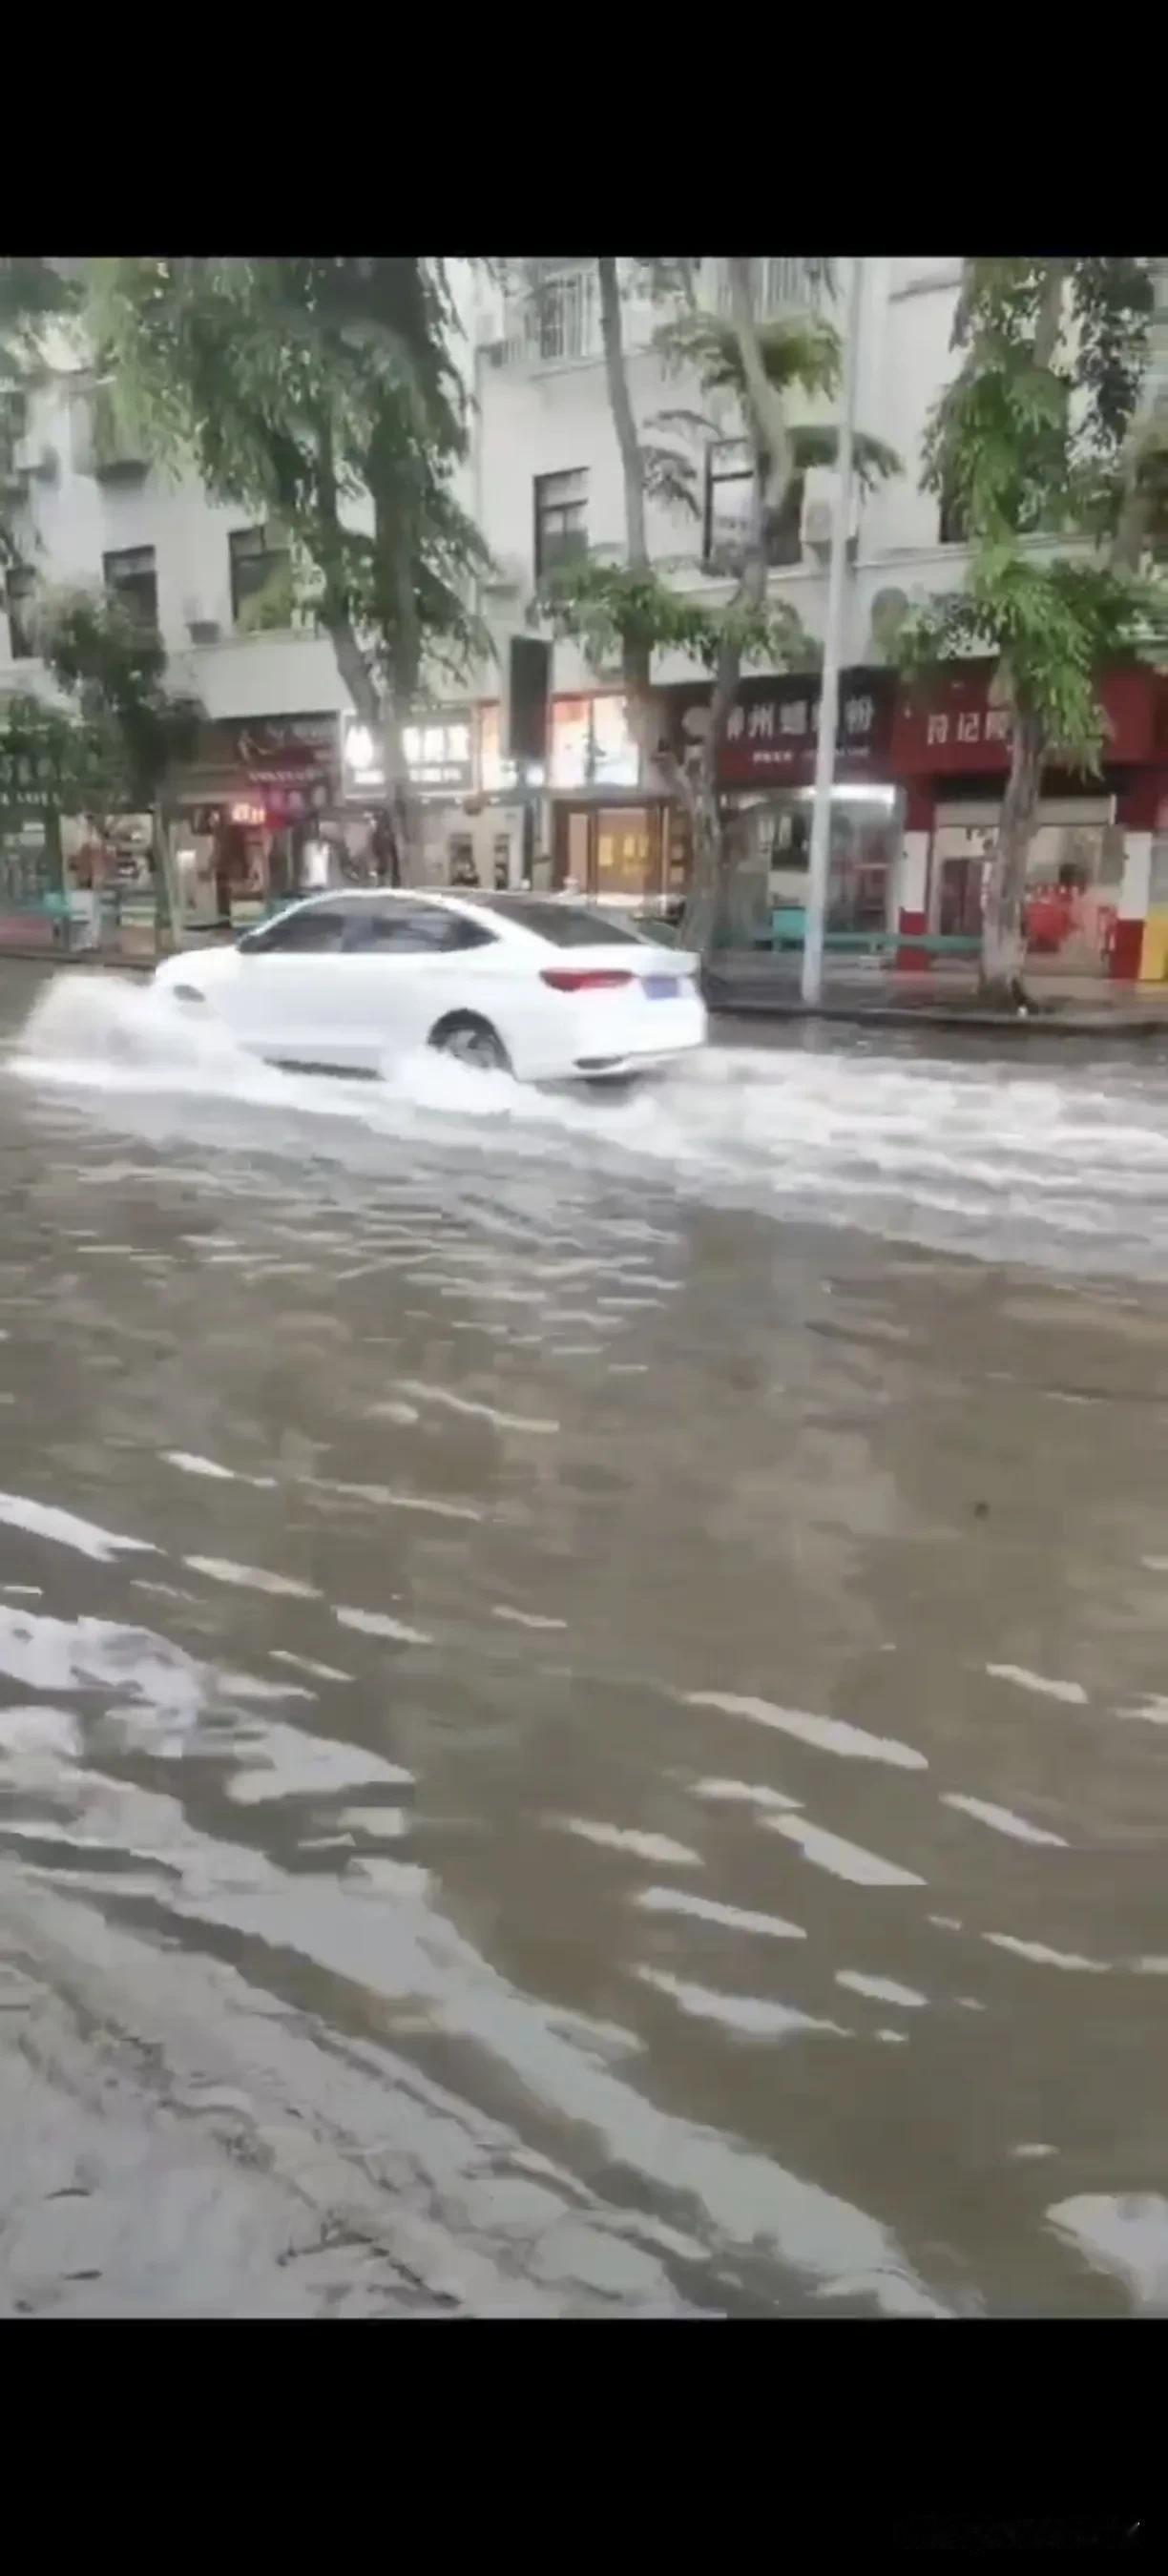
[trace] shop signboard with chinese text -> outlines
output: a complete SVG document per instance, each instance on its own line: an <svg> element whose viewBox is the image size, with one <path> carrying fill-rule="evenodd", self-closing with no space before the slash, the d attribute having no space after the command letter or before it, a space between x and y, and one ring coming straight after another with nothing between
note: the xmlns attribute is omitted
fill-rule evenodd
<svg viewBox="0 0 1168 2576"><path fill-rule="evenodd" d="M410 785L419 794L465 795L474 788L473 735L470 708L454 708L434 712L403 728L402 743ZM384 765L381 744L355 716L347 716L344 724L343 763L346 795L364 798L380 796L384 791Z"/></svg>
<svg viewBox="0 0 1168 2576"><path fill-rule="evenodd" d="M892 761L898 776L1002 774L1009 765L1012 725L1009 707L997 703L993 690L994 665L982 662L900 692L892 730ZM1098 688L1105 719L1104 766L1139 766L1157 757L1157 732L1164 719L1165 682L1149 668L1137 667L1105 673Z"/></svg>
<svg viewBox="0 0 1168 2576"><path fill-rule="evenodd" d="M746 679L727 722L718 758L718 782L722 787L807 786L814 781L821 690L817 675ZM836 764L838 774L860 778L884 775L891 732L895 682L887 670L854 670L841 675ZM708 720L710 689L687 686L662 690L667 736L676 755L696 741L704 717Z"/></svg>
<svg viewBox="0 0 1168 2576"><path fill-rule="evenodd" d="M179 775L176 801L183 806L218 806L240 801L262 803L270 819L276 812L293 817L331 803L336 789L339 748L338 717L331 712L280 717L213 719L200 728L192 756Z"/></svg>

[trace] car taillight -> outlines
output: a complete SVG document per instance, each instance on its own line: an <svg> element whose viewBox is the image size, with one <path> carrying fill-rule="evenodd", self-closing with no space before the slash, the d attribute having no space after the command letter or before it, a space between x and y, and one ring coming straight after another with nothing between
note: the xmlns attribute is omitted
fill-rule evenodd
<svg viewBox="0 0 1168 2576"><path fill-rule="evenodd" d="M606 989L627 986L634 980L630 972L617 970L599 970L541 969L541 980L557 991L574 993L586 990Z"/></svg>

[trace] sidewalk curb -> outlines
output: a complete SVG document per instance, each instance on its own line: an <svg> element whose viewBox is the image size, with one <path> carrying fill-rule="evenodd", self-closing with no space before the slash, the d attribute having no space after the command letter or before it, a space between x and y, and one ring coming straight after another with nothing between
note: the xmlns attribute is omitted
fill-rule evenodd
<svg viewBox="0 0 1168 2576"><path fill-rule="evenodd" d="M947 1031L1002 1034L1023 1040L1040 1036L1145 1039L1168 1035L1168 1015L1110 1009L1098 1015L1040 1009L1023 1015L950 1009L940 1004L914 1005L827 1001L814 1005L773 995L728 994L707 982L705 995L711 1015L717 1019L747 1018L899 1029L918 1027ZM70 956L40 949L0 949L0 969L4 964L148 977L153 973L157 959L113 959L86 953Z"/></svg>
<svg viewBox="0 0 1168 2576"><path fill-rule="evenodd" d="M815 1005L772 997L728 996L706 987L708 1010L717 1018L757 1018L903 1029L911 1027L1004 1034L1021 1039L1039 1036L1146 1038L1168 1034L1168 1016L1110 1010L1098 1015L1036 1011L1020 1014L952 1010L940 1005L857 1004L830 1001Z"/></svg>
<svg viewBox="0 0 1168 2576"><path fill-rule="evenodd" d="M58 972L70 970L145 975L150 975L159 961L155 959L125 959L82 953L72 955L42 948L22 948L3 946L0 950L0 968L9 963L25 966L36 966Z"/></svg>

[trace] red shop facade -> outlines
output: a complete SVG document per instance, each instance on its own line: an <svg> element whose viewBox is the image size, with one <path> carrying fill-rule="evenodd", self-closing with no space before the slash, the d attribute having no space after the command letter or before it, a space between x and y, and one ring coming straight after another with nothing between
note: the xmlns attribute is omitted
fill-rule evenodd
<svg viewBox="0 0 1168 2576"><path fill-rule="evenodd" d="M821 693L818 675L751 676L744 680L718 746L717 777L722 805L741 858L752 867L777 940L798 944L802 937ZM898 910L901 805L891 758L897 688L894 674L878 667L856 667L841 673L831 831L828 912L828 933L848 939L896 929ZM695 748L709 722L709 685L684 684L661 690L663 737L676 758Z"/></svg>
<svg viewBox="0 0 1168 2576"><path fill-rule="evenodd" d="M1029 964L1033 969L1132 978L1147 970L1145 930L1154 888L1153 850L1168 824L1168 678L1143 666L1111 671L1099 686L1107 732L1100 773L1091 777L1052 770L1046 773L1028 872L1025 913ZM980 936L986 867L994 846L1010 752L1010 716L992 695L993 663L970 663L923 687L898 693L891 731L890 764L904 797L898 926L903 936L968 947ZM930 952L905 948L899 962L928 964Z"/></svg>

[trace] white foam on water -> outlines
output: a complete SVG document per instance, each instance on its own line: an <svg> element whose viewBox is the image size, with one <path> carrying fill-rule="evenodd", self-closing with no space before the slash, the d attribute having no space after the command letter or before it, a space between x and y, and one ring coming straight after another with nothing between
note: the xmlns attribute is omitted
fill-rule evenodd
<svg viewBox="0 0 1168 2576"><path fill-rule="evenodd" d="M339 1606L334 1609L334 1615L339 1624L351 1630L392 1641L430 1647L435 1642L432 1636L388 1614L367 1611L362 1608Z"/></svg>
<svg viewBox="0 0 1168 2576"><path fill-rule="evenodd" d="M1087 1704L1088 1693L1080 1684L1042 1675L1028 1669L1010 1664L987 1664L985 1670L991 1678L1005 1681L1039 1696L1049 1697L1069 1705L1082 1706Z"/></svg>
<svg viewBox="0 0 1168 2576"><path fill-rule="evenodd" d="M504 1162L545 1164L558 1188L568 1148L574 1186L590 1169L639 1168L690 1194L986 1258L1159 1279L1168 1268L1168 1072L1156 1058L1114 1054L1057 1067L981 1053L950 1060L861 1044L713 1047L618 1098L521 1086L503 1074L478 1072L428 1050L386 1066L383 1081L352 1083L283 1072L246 1054L210 1019L189 1020L148 984L72 974L59 975L38 1000L6 1065L23 1082L78 1095L86 1109L125 1129L188 1133L198 1103L218 1104L216 1144L254 1150L257 1125L269 1151L302 1150L309 1120L314 1154L345 1157L347 1137L489 1157L494 1177Z"/></svg>
<svg viewBox="0 0 1168 2576"><path fill-rule="evenodd" d="M228 1560L192 1555L181 1560L188 1569L225 1585L259 1591L278 1596L314 1599L319 1597L315 1587L268 1570L250 1567Z"/></svg>
<svg viewBox="0 0 1168 2576"><path fill-rule="evenodd" d="M32 1498L0 1492L0 1523L73 1550L97 1562L112 1563L125 1553L156 1553L153 1542L108 1531L82 1517L60 1508L42 1503Z"/></svg>
<svg viewBox="0 0 1168 2576"><path fill-rule="evenodd" d="M603 1847L626 1853L656 1865L702 1866L699 1854L668 1836L654 1832L616 1826L602 1821L572 1817L549 1817L546 1821L579 1838Z"/></svg>
<svg viewBox="0 0 1168 2576"><path fill-rule="evenodd" d="M687 1888L651 1885L634 1892L631 1902L642 1911L686 1917L731 1931L768 1938L804 1940L807 1936L804 1928L781 1917L736 1906L698 1894Z"/></svg>
<svg viewBox="0 0 1168 2576"><path fill-rule="evenodd" d="M837 1877L854 1884L872 1887L916 1887L925 1884L920 1876L802 1817L783 1815L763 1818L767 1827L798 1845L807 1860Z"/></svg>
<svg viewBox="0 0 1168 2576"><path fill-rule="evenodd" d="M739 2037L765 2040L784 2040L802 2032L816 2031L846 2037L852 2036L842 2025L764 1998L719 1992L676 1977L672 1973L642 1965L635 1970L640 1981L673 2000L682 2012L691 2017L719 2024Z"/></svg>
<svg viewBox="0 0 1168 2576"><path fill-rule="evenodd" d="M960 1792L942 1793L942 1803L964 1813L1007 1837L1031 1844L1067 1848L1064 1837L1037 1826L1008 1809Z"/></svg>
<svg viewBox="0 0 1168 2576"><path fill-rule="evenodd" d="M870 1999L884 2003L914 2009L926 2006L928 1998L917 1990L892 1979L856 1970L844 1969L836 1972L835 1982Z"/></svg>
<svg viewBox="0 0 1168 2576"><path fill-rule="evenodd" d="M927 1769L927 1757L917 1749L892 1738L876 1736L848 1722L820 1714L786 1708L754 1696L712 1692L692 1692L685 1695L687 1705L713 1708L789 1734L815 1748L841 1757L881 1762L902 1769Z"/></svg>

